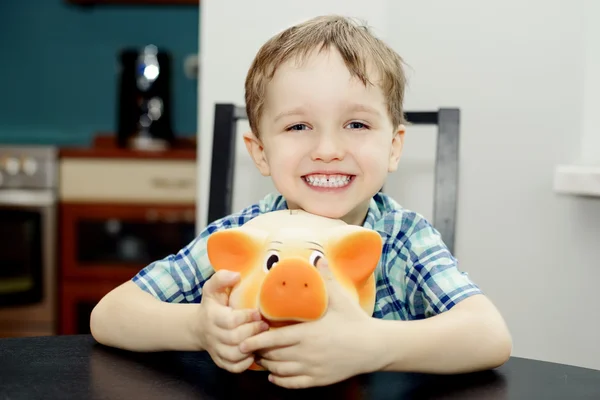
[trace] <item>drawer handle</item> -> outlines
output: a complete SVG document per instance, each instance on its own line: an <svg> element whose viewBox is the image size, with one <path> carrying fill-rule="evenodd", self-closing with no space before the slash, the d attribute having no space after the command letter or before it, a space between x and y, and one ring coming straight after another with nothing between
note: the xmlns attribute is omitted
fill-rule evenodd
<svg viewBox="0 0 600 400"><path fill-rule="evenodd" d="M153 178L151 181L154 187L165 189L183 189L188 188L192 186L194 182L190 179L177 179L157 178Z"/></svg>

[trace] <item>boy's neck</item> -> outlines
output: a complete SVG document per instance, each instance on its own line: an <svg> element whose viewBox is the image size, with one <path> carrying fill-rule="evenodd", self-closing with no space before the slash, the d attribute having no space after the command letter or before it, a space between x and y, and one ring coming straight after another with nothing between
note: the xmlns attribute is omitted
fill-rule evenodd
<svg viewBox="0 0 600 400"><path fill-rule="evenodd" d="M364 226L363 225L368 214L369 202L365 204L361 204L348 214L340 219L350 225Z"/></svg>

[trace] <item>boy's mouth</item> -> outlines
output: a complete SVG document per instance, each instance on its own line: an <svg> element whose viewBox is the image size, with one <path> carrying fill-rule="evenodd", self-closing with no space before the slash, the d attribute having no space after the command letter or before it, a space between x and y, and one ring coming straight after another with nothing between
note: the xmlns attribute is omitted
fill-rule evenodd
<svg viewBox="0 0 600 400"><path fill-rule="evenodd" d="M355 176L354 175L336 174L329 175L323 174L310 174L302 177L309 186L317 187L330 188L339 188L347 186L352 180Z"/></svg>

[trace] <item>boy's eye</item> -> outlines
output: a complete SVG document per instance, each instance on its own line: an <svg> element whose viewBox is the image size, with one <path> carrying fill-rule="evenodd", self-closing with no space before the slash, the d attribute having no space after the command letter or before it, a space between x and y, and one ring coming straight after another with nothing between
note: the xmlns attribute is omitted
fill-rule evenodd
<svg viewBox="0 0 600 400"><path fill-rule="evenodd" d="M295 124L286 129L287 130L304 130L309 128L304 124Z"/></svg>
<svg viewBox="0 0 600 400"><path fill-rule="evenodd" d="M360 122L352 122L347 126L351 129L365 129L366 127L366 125Z"/></svg>

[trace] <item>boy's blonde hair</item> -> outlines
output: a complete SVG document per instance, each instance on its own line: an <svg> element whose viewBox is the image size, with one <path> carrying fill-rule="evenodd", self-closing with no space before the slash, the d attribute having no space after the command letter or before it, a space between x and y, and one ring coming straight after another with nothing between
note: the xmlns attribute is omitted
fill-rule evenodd
<svg viewBox="0 0 600 400"><path fill-rule="evenodd" d="M351 74L359 79L365 84L373 84L369 79L367 71L370 66L374 66L381 79L380 86L387 100L388 112L395 128L404 123L403 101L406 78L402 67L403 59L381 40L374 36L367 27L349 18L335 15L317 17L291 27L274 36L260 48L248 72L245 83L245 99L248 118L251 130L259 137L259 121L262 114L266 88L279 66L293 57L301 60L317 47L321 50L326 50L333 46L338 50Z"/></svg>

